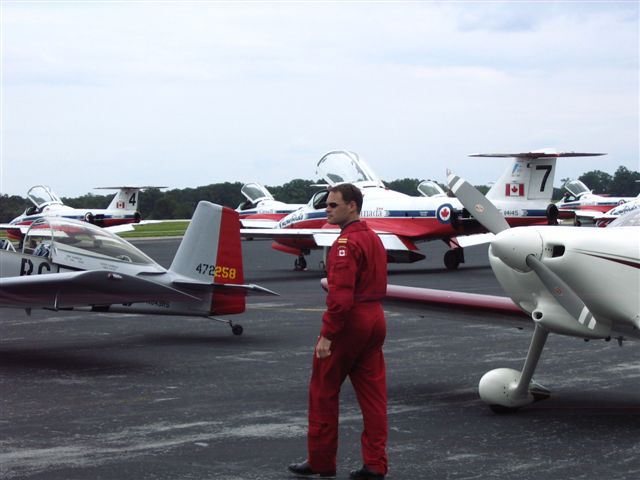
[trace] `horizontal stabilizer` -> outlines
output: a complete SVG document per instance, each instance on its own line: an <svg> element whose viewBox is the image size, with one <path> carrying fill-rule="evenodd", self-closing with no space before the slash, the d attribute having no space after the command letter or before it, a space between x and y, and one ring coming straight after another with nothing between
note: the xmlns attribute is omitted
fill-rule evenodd
<svg viewBox="0 0 640 480"><path fill-rule="evenodd" d="M606 155L606 153L594 153L572 152L558 152L553 149L543 149L541 150L528 152L514 153L489 153L485 154L477 153L471 154L468 156L475 157L509 158L526 158L530 159L547 158L576 157L585 157Z"/></svg>
<svg viewBox="0 0 640 480"><path fill-rule="evenodd" d="M129 275L102 270L61 273L53 275L35 275L0 278L0 306L24 306L26 302L30 307L59 308L93 305L106 305L120 303L134 303L150 301L167 300L184 302L197 301L201 299L171 287L159 284L149 280Z"/></svg>
<svg viewBox="0 0 640 480"><path fill-rule="evenodd" d="M94 187L94 189L117 190L142 190L154 188L158 189L169 188L166 186L128 186L124 185L126 186L118 186L98 187Z"/></svg>
<svg viewBox="0 0 640 480"><path fill-rule="evenodd" d="M174 281L173 284L179 287L183 287L192 290L206 292L223 293L231 295L272 295L279 296L279 294L268 289L255 284L215 284L200 282L194 282Z"/></svg>

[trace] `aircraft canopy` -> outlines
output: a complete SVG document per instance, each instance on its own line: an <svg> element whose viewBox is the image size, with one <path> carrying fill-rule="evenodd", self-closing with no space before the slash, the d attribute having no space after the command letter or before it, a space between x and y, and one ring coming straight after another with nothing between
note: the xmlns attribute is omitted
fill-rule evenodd
<svg viewBox="0 0 640 480"><path fill-rule="evenodd" d="M435 182L428 180L422 182L416 187L420 194L426 197L434 197L432 198L441 197L445 197L447 196L443 189Z"/></svg>
<svg viewBox="0 0 640 480"><path fill-rule="evenodd" d="M32 203L37 207L41 207L45 204L62 204L62 202L58 196L53 192L51 191L50 187L43 185L38 185L33 187L28 191L27 196Z"/></svg>
<svg viewBox="0 0 640 480"><path fill-rule="evenodd" d="M252 182L254 183L248 183L243 185L241 189L241 193L251 202L255 204L259 201L264 200L274 200L274 198L266 188L262 185L258 183Z"/></svg>
<svg viewBox="0 0 640 480"><path fill-rule="evenodd" d="M60 217L43 217L32 223L24 238L22 252L40 256L49 256L57 263L70 264L63 258L70 258L72 264L84 264L83 258L91 257L92 260L104 260L131 263L141 265L157 265L154 261L132 245L111 232L91 224Z"/></svg>
<svg viewBox="0 0 640 480"><path fill-rule="evenodd" d="M326 154L319 160L315 173L323 178L332 186L341 183L360 183L365 182L382 186L383 184L368 166L356 153L347 151L333 151Z"/></svg>
<svg viewBox="0 0 640 480"><path fill-rule="evenodd" d="M582 181L578 180L572 180L565 183L564 188L571 193L574 197L578 197L582 194L591 192Z"/></svg>

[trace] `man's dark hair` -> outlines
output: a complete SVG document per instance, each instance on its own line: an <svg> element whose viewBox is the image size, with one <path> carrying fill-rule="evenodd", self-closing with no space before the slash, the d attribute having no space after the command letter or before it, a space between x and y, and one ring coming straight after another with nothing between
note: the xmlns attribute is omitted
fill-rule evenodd
<svg viewBox="0 0 640 480"><path fill-rule="evenodd" d="M360 213L363 203L363 196L360 190L355 185L348 183L342 183L337 185L333 186L328 189L329 192L341 193L343 199L346 203L350 203L352 200L356 203L358 215Z"/></svg>

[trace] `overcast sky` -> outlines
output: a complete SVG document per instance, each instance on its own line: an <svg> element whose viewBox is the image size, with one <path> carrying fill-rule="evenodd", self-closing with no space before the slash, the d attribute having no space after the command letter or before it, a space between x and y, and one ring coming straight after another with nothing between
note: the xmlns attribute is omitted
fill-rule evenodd
<svg viewBox="0 0 640 480"><path fill-rule="evenodd" d="M492 2L380 2L364 1L240 2L100 2L82 1L1 1L1 193L25 196L29 186L45 183L63 196L76 196L92 191L93 187L129 184L185 188L226 181L256 181L276 186L296 178L315 179L315 162L330 149L348 149L359 153L382 179L429 178L444 182L447 167L478 185L497 179L507 160L467 158L468 153L523 151L552 146L560 150L607 152L607 157L559 160L555 182L598 168L612 174L620 164L639 171L639 10L638 1Z"/></svg>

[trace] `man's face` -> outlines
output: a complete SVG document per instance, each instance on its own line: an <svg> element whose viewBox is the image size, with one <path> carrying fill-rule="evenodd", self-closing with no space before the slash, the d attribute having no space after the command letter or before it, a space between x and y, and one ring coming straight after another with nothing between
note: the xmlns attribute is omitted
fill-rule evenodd
<svg viewBox="0 0 640 480"><path fill-rule="evenodd" d="M327 205L326 209L327 215L327 221L329 224L342 226L357 217L356 210L356 205L354 201L347 203L343 200L342 193L338 192L330 192L327 198Z"/></svg>

